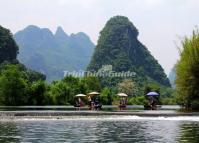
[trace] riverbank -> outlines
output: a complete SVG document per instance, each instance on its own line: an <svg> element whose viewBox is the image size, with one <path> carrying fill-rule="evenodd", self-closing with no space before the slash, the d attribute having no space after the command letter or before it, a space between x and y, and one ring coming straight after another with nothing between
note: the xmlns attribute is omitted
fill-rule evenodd
<svg viewBox="0 0 199 143"><path fill-rule="evenodd" d="M30 110L67 110L65 111L77 110L73 107L75 106L0 106L0 111L13 111ZM163 105L159 106L161 105L157 106L161 108L158 109L163 110L179 110L181 107L178 105ZM142 105L128 105L126 109L127 110L144 110L144 106ZM103 105L102 108L102 110L117 110L119 109L117 105ZM80 108L83 110L88 110L88 106L84 106Z"/></svg>

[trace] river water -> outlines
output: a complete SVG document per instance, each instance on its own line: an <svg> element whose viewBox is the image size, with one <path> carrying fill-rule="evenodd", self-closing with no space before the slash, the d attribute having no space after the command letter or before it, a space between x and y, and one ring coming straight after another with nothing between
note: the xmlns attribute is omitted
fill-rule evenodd
<svg viewBox="0 0 199 143"><path fill-rule="evenodd" d="M59 119L35 119L27 118L29 119L3 120L0 121L0 143L9 143L13 142L16 143L21 142L46 143L81 142L89 143L90 142L114 142L131 143L135 142L142 143L173 143L177 142L182 143L199 143L199 117L149 117L127 116L89 116L81 116L79 117L70 117Z"/></svg>

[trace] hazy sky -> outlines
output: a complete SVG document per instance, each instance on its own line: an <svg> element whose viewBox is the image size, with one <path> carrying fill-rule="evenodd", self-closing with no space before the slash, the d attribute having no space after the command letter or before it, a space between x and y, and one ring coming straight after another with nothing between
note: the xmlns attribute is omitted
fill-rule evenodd
<svg viewBox="0 0 199 143"><path fill-rule="evenodd" d="M0 25L10 29L13 33L24 28L28 25L37 25L37 26L50 28L54 33L57 26L62 26L66 33L76 33L80 31L87 33L93 42L97 44L99 33L104 26L107 20L113 16L118 15L126 16L132 21L139 31L139 39L151 52L154 57L158 60L168 74L178 58L178 51L176 47L176 42L179 43L180 39L186 35L190 35L192 31L199 23L199 0L0 0Z"/></svg>

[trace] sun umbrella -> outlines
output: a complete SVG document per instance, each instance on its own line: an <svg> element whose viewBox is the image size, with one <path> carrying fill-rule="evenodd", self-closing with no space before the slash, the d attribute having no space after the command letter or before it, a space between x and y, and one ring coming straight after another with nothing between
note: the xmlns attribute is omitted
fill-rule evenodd
<svg viewBox="0 0 199 143"><path fill-rule="evenodd" d="M147 93L147 96L156 96L160 95L156 92L151 92Z"/></svg>
<svg viewBox="0 0 199 143"><path fill-rule="evenodd" d="M124 93L118 93L117 95L121 97L127 97L128 95Z"/></svg>
<svg viewBox="0 0 199 143"><path fill-rule="evenodd" d="M81 94L78 94L74 96L78 97L85 97L87 95Z"/></svg>
<svg viewBox="0 0 199 143"><path fill-rule="evenodd" d="M101 94L97 92L90 92L88 95L92 96L99 95Z"/></svg>

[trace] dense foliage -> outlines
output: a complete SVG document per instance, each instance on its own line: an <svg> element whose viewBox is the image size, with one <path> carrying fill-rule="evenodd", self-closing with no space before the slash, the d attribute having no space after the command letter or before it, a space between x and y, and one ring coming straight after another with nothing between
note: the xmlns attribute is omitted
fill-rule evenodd
<svg viewBox="0 0 199 143"><path fill-rule="evenodd" d="M1 66L0 71L0 104L3 105L23 105L28 104L30 96L31 90L30 90L33 83L38 81L39 80L44 80L45 78L45 76L39 73L29 70L26 69L23 65L17 64L5 64Z"/></svg>
<svg viewBox="0 0 199 143"><path fill-rule="evenodd" d="M161 84L166 86L170 86L169 80L167 78L162 68L155 59L150 53L144 45L137 39L138 31L134 25L126 17L120 16L115 16L108 21L103 29L100 33L100 35L94 54L90 63L87 70L91 70L97 71L104 65L112 65L114 71L118 72L125 71L131 71L136 72L138 77L145 78L145 79L150 78L155 81ZM110 85L110 81L116 80L115 84L122 80L117 78L113 79L108 78L104 80L102 78L102 84L105 84L105 86Z"/></svg>
<svg viewBox="0 0 199 143"><path fill-rule="evenodd" d="M12 35L8 29L4 28L1 25L0 28L0 65L1 63L6 61L11 62L16 59L18 51L18 47L15 42Z"/></svg>
<svg viewBox="0 0 199 143"><path fill-rule="evenodd" d="M187 38L187 36L182 42L182 49L180 49L180 59L177 63L176 68L176 86L178 93L178 102L186 107L186 108L190 109L199 109L199 87L198 89L199 81L199 34L198 30L194 30L191 38Z"/></svg>
<svg viewBox="0 0 199 143"><path fill-rule="evenodd" d="M73 105L74 103L75 94L76 95L80 93L85 94L86 94L92 91L96 91L100 92L100 86L99 81L95 78L86 77L82 78L76 78L71 76L67 76L69 77L66 77L62 80L53 82L50 86L50 89L47 91L50 97L53 99L51 104L60 105ZM85 102L87 102L86 98L84 98Z"/></svg>
<svg viewBox="0 0 199 143"><path fill-rule="evenodd" d="M26 65L27 67L40 72L44 73L47 77L47 81L51 81L61 79L63 78L64 72L65 70L70 71L76 70L76 71L80 70L84 70L88 64L93 53L94 45L86 34L82 32L75 34L67 35L60 26L54 35L49 29L45 28L42 29L38 27L34 26L28 26L28 27L18 32L14 36L16 41L19 46L19 53L18 57L19 61Z"/></svg>
<svg viewBox="0 0 199 143"><path fill-rule="evenodd" d="M23 65L17 64L7 64L2 66L0 72L0 105L74 105L75 95L81 93L86 94L92 91L97 91L101 93L99 98L100 102L104 105L119 104L119 98L117 95L118 92L125 92L129 94L128 100L128 104L140 104L140 105L144 104L145 99L144 94L136 92L136 88L133 81L129 80L125 80L118 84L118 87L110 88L106 87L102 89L98 79L94 77L85 77L79 78L70 76L66 77L62 80L57 81L53 81L51 84L47 84L44 79L45 79L43 75L24 69ZM162 93L162 97L169 97L168 92L164 93L164 87L160 88L158 85L154 85L150 84L147 91L154 90L152 91L157 91ZM83 98L84 103L88 104L87 98ZM170 104L172 102L166 101Z"/></svg>
<svg viewBox="0 0 199 143"><path fill-rule="evenodd" d="M7 64L2 66L1 65L0 74L0 105L73 105L74 101L75 95L80 93L87 94L88 92L95 91L101 91L101 88L99 82L96 78L92 77L77 78L69 76L70 77L65 77L64 79L59 81L55 81L50 84L45 83L45 81L43 75L38 73L27 70L22 65L18 64ZM85 104L87 102L86 98L85 100Z"/></svg>

